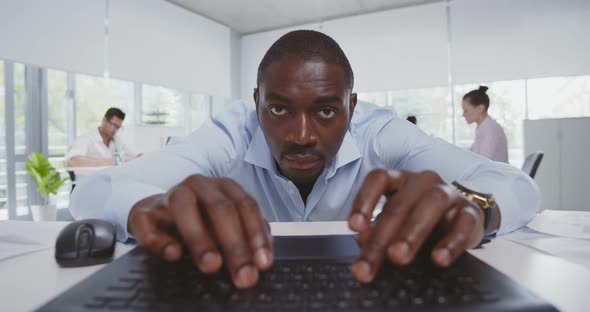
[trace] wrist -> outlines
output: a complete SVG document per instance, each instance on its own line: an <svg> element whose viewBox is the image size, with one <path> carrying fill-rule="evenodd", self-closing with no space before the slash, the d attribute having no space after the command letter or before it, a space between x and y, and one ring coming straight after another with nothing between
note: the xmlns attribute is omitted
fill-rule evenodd
<svg viewBox="0 0 590 312"><path fill-rule="evenodd" d="M455 180L452 184L460 194L461 194L472 202L474 202L484 213L484 220L483 224L484 228L484 234L488 234L496 231L499 227L500 221L499 210L496 202L494 196L490 193L483 193L469 188L463 185L456 181Z"/></svg>

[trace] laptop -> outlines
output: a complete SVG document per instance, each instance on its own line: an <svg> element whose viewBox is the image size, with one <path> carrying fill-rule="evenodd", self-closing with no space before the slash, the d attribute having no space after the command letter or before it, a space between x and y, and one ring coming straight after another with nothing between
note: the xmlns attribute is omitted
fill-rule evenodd
<svg viewBox="0 0 590 312"><path fill-rule="evenodd" d="M349 266L360 251L353 235L332 235L328 236L286 236L274 238L275 254L275 263L269 271L261 273L257 287L240 291L233 286L227 272L222 271L209 276L198 271L187 256L176 263L169 263L147 254L138 247L74 286L43 306L37 311L102 311L117 310L140 311L369 311L557 311L553 306L470 254L465 253L450 267L442 269L432 265L427 253L420 254L411 265L399 267L386 262L371 284L359 284L352 277Z"/></svg>

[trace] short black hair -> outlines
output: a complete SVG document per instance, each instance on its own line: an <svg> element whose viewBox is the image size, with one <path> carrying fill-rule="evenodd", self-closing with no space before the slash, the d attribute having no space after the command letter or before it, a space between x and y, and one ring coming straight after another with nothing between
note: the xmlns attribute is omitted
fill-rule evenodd
<svg viewBox="0 0 590 312"><path fill-rule="evenodd" d="M354 77L352 69L348 60L342 49L334 39L323 33L311 30L296 30L285 34L272 44L264 56L258 68L257 77L257 85L260 86L262 82L264 70L273 62L287 56L294 56L310 62L322 62L340 65L343 69L347 79L352 90L354 83Z"/></svg>
<svg viewBox="0 0 590 312"><path fill-rule="evenodd" d="M125 114L121 109L113 107L112 107L108 109L105 114L104 117L107 121L110 121L112 117L117 117L122 120L126 119L125 118Z"/></svg>
<svg viewBox="0 0 590 312"><path fill-rule="evenodd" d="M473 106L484 105L487 112L490 104L490 100L489 97L486 93L487 89L489 88L485 86L481 86L477 89L471 91L464 95L463 100L463 101L467 101L471 103Z"/></svg>

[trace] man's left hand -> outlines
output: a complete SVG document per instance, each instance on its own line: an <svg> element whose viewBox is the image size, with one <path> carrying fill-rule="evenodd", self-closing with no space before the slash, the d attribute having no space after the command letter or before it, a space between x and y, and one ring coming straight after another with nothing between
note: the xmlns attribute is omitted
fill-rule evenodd
<svg viewBox="0 0 590 312"><path fill-rule="evenodd" d="M484 219L483 211L473 202L460 194L442 180L439 175L431 171L416 173L405 171L378 169L368 174L355 199L349 219L350 228L359 233L359 242L361 246L361 253L352 266L352 274L360 282L366 283L373 280L384 260L388 259L397 265L405 265L411 262L435 228L440 227L443 231L441 237L434 238L436 242L431 252L431 257L434 264L443 267L448 266L468 248L477 247L484 235L483 223ZM375 207L382 195L386 196L387 200L375 222L371 224L371 218Z"/></svg>

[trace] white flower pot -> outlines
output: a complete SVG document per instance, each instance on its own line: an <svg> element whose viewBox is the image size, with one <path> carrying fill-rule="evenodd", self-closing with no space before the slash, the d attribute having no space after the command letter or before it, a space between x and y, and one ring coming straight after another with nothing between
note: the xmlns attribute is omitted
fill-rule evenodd
<svg viewBox="0 0 590 312"><path fill-rule="evenodd" d="M56 214L57 210L55 204L50 204L46 206L38 205L31 205L30 209L32 214L33 221L55 221L56 219Z"/></svg>

